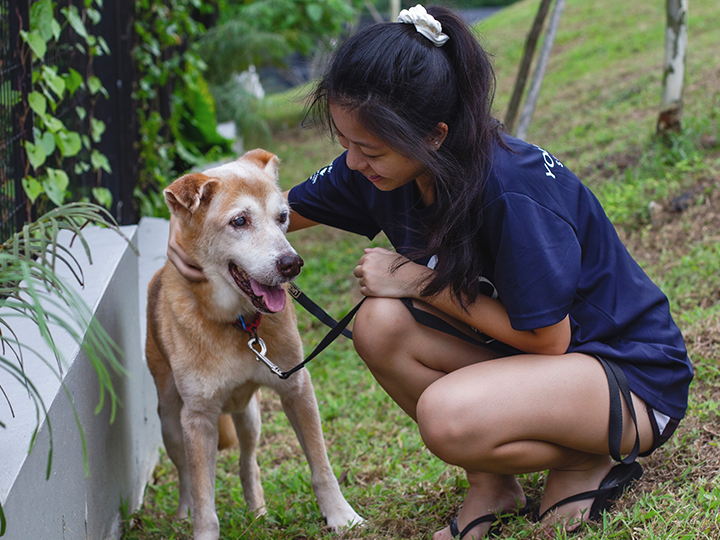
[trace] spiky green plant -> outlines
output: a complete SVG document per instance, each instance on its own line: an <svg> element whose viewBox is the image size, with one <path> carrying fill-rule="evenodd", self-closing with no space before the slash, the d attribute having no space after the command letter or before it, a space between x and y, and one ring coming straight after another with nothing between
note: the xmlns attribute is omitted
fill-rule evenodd
<svg viewBox="0 0 720 540"><path fill-rule="evenodd" d="M27 224L0 246L0 369L25 386L36 410L36 422L28 451L32 450L43 421L47 422L49 446L46 474L48 479L51 471L53 449L52 430L46 406L34 382L26 375L24 351L36 352L31 343L13 330L13 319L26 318L36 324L43 339L53 352L55 358L47 359L36 353L58 379L72 405L71 395L63 382L63 359L52 335L59 329L68 334L81 348L98 374L100 397L95 413L102 409L108 394L111 410L110 418L113 422L119 399L112 386L111 373L125 374L124 369L118 359L122 352L95 318L79 294L57 274L58 266L66 266L80 286L84 286L84 275L80 263L68 247L57 241L61 231L69 231L72 235L71 244L78 240L92 265L91 251L81 231L88 225L103 225L123 235L112 217L103 207L88 203L73 203L53 209L35 221ZM85 469L88 474L86 442L78 414L73 403L72 407L81 436ZM5 533L6 520L0 504L0 537ZM9 398L0 383L0 391L14 414ZM0 429L5 426L0 420Z"/></svg>

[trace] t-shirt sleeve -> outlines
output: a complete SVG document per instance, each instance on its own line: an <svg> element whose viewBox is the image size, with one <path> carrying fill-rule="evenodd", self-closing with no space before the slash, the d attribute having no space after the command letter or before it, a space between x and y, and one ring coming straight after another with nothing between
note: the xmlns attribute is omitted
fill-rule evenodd
<svg viewBox="0 0 720 540"><path fill-rule="evenodd" d="M288 196L289 203L293 211L308 219L337 228L365 236L372 239L380 232L381 228L371 214L362 191L362 185L345 163L345 153L330 165L318 171L305 181L291 189Z"/></svg>
<svg viewBox="0 0 720 540"><path fill-rule="evenodd" d="M514 193L505 193L485 207L487 238L495 263L493 274L495 284L500 299L506 308L513 328L520 331L537 329L558 323L569 313L580 278L581 264L581 248L574 228L566 221L556 214L525 195Z"/></svg>

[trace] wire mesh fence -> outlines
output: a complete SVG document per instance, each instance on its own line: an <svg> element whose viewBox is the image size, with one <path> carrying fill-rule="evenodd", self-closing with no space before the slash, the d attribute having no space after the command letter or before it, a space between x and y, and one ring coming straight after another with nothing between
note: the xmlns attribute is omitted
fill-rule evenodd
<svg viewBox="0 0 720 540"><path fill-rule="evenodd" d="M31 134L31 121L27 112L27 97L32 79L31 69L28 58L22 58L20 31L28 28L28 14L29 2L18 2L11 0L0 0L0 239L4 240L23 224L28 215L21 179L24 175L25 166L23 143Z"/></svg>
<svg viewBox="0 0 720 540"><path fill-rule="evenodd" d="M92 70L107 90L107 99L90 96L87 90L82 88L60 102L54 114L66 127L82 136L89 136L89 122L78 115L78 108L103 121L107 128L98 148L108 159L112 172L79 169L75 165L80 160L88 161L88 157L80 153L75 159L64 159L61 166L71 179L70 192L73 199L90 198L93 187L106 187L113 195L111 212L121 224L133 223L138 220L133 201L133 190L136 183L138 163L135 147L137 132L132 96L134 69L131 54L133 43L132 31L133 3L122 0L105 0L102 21L94 30L104 37L112 53L93 60ZM32 173L25 150L25 141L34 142L34 116L28 104L28 96L33 90L33 71L46 66L65 73L69 67L80 73L89 73L88 60L78 45L78 38L70 25L65 26L60 36L48 49L43 60L33 59L29 48L23 41L20 31L29 31L33 0L0 0L0 243L35 216L35 208L29 204L21 180ZM78 0L60 0L56 5L57 12Z"/></svg>

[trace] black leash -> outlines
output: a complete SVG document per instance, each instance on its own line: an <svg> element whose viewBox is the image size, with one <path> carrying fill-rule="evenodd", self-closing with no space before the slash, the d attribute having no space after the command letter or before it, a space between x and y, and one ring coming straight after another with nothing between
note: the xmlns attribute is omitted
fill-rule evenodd
<svg viewBox="0 0 720 540"><path fill-rule="evenodd" d="M257 336L257 325L251 330L239 325L234 325L239 329L246 331L252 336L248 343L248 347L255 353L257 360L262 362L282 380L289 378L292 374L301 369L321 352L341 334L352 339L352 333L346 328L366 298L364 298L338 322L333 319L295 286L291 284L291 294L294 298L303 297L303 303L298 300L301 305L325 324L332 328L309 355L303 361L287 371L282 371L279 367L266 357L267 347L263 340ZM316 313L321 312L321 317ZM308 304L314 308L308 308ZM255 346L259 346L259 351Z"/></svg>
<svg viewBox="0 0 720 540"><path fill-rule="evenodd" d="M610 395L609 447L611 456L617 461L627 464L635 460L639 451L639 439L636 415L627 381L619 366L613 362L597 357L605 370L608 379ZM233 324L236 328L246 331L252 336L248 343L249 348L256 354L257 360L262 362L281 379L285 380L312 360L341 334L352 340L352 332L346 328L365 300L365 297L338 322L337 322L298 288L292 282L287 290L303 307L331 329L309 355L299 364L287 371L283 371L266 357L267 348L262 339L258 337L257 331L260 321L259 316L248 325L241 318ZM477 340L465 334L441 318L415 307L409 298L400 298L417 323L453 336L475 345L487 347L505 355L519 354L521 351L479 332ZM620 449L623 427L621 394L625 400L635 425L636 437L634 446L630 454L623 460L620 454ZM259 351L254 347L255 343L261 347Z"/></svg>
<svg viewBox="0 0 720 540"><path fill-rule="evenodd" d="M605 370L608 380L610 395L609 444L609 451L612 458L620 463L627 464L633 463L639 454L639 437L636 414L633 403L630 389L625 376L620 367L614 362L596 356ZM624 399L629 410L635 427L635 443L630 453L623 459L620 453L623 429L623 412L621 394Z"/></svg>
<svg viewBox="0 0 720 540"><path fill-rule="evenodd" d="M294 373L302 368L319 354L341 334L352 340L352 332L346 328L366 298L364 298L338 322L337 322L298 288L294 284L290 284L288 291L299 304L331 329L309 355L299 364L287 371L282 371L279 367L266 357L267 347L261 338L257 334L257 323L252 326L235 324L238 329L244 330L252 336L248 343L249 348L255 353L257 360L262 362L281 379L285 380ZM513 355L521 351L478 332L478 339L474 339L460 331L439 317L413 306L412 301L408 298L399 299L407 308L418 323L428 327L453 336L473 344L486 347L506 355ZM256 345L260 347L258 351Z"/></svg>
<svg viewBox="0 0 720 540"><path fill-rule="evenodd" d="M364 297L360 302L337 323L331 329L304 361L283 374L280 378L285 379L303 367L320 353L342 333L345 335L344 329L347 333L351 333L345 329L366 299Z"/></svg>
<svg viewBox="0 0 720 540"><path fill-rule="evenodd" d="M400 298L399 300L406 306L417 323L455 337L471 344L487 348L507 356L517 355L522 353L522 351L488 336L482 332L476 331L477 338L472 337L459 330L443 319L431 313L415 307L410 298Z"/></svg>
<svg viewBox="0 0 720 540"><path fill-rule="evenodd" d="M330 328L334 328L338 323L319 306L303 293L294 283L289 283L288 291L295 300L310 313L315 316L318 320ZM346 328L343 328L341 334L349 339L352 339L352 332Z"/></svg>

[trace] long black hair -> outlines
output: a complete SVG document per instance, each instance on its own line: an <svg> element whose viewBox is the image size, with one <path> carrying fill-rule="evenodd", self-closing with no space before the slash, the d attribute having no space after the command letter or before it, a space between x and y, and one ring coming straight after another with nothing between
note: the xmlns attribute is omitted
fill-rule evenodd
<svg viewBox="0 0 720 540"><path fill-rule="evenodd" d="M421 255L438 255L434 276L423 284L422 295L432 296L449 286L463 306L474 301L478 294L478 278L483 265L483 254L477 241L482 221L483 184L491 161L493 145L500 142L501 125L491 114L495 83L495 75L489 58L466 23L449 9L431 5L426 11L442 24L442 31L451 38L439 48L417 31L413 24L381 23L363 29L346 40L336 52L325 75L319 82L309 100L308 118L332 132L333 126L329 108L330 103L351 111L362 125L396 152L419 161L435 182L435 205L425 233L429 243ZM441 147L436 152L429 143L441 121L450 128Z"/></svg>

